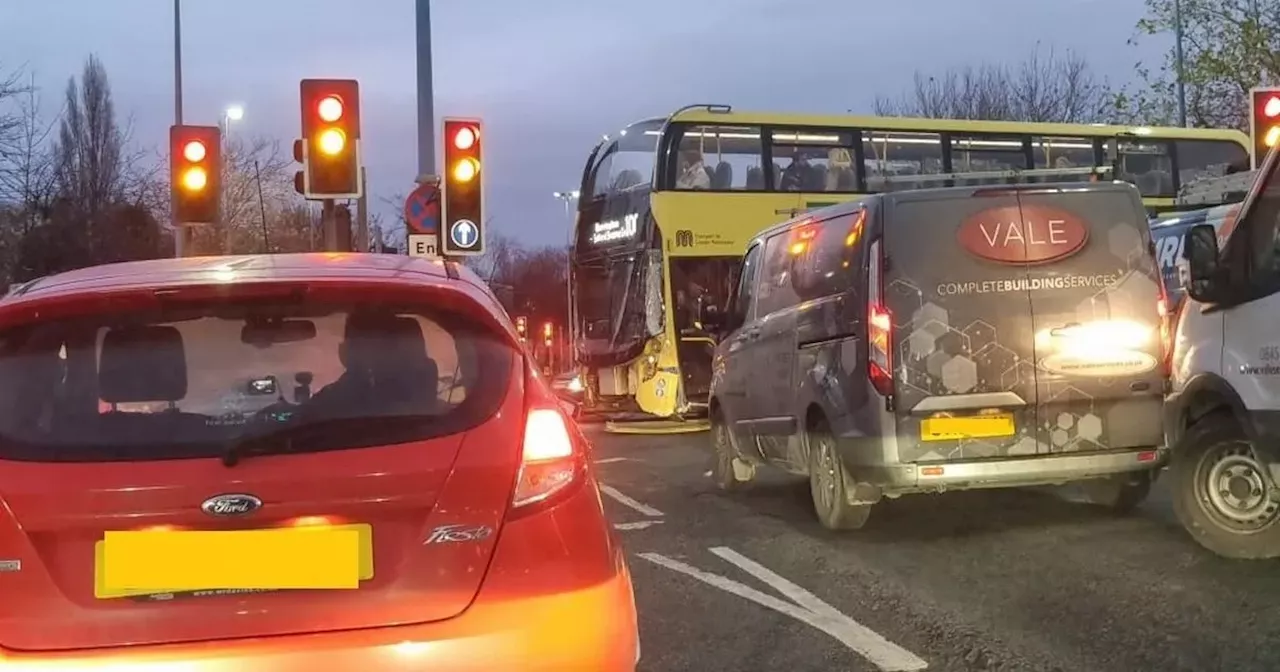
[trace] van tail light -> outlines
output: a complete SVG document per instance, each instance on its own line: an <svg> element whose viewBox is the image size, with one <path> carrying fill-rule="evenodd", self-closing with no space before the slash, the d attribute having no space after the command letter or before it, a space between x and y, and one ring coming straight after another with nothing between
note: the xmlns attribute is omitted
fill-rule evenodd
<svg viewBox="0 0 1280 672"><path fill-rule="evenodd" d="M521 443L520 465L512 502L513 512L524 513L538 505L548 505L584 478L586 463L581 437L543 381L530 374L526 379L527 406Z"/></svg>
<svg viewBox="0 0 1280 672"><path fill-rule="evenodd" d="M893 391L893 372L894 368L892 355L893 333L893 315L885 304L884 275L881 241L877 240L870 244L868 271L868 305L867 322L868 344L868 374L871 384L878 393L887 397L891 396Z"/></svg>

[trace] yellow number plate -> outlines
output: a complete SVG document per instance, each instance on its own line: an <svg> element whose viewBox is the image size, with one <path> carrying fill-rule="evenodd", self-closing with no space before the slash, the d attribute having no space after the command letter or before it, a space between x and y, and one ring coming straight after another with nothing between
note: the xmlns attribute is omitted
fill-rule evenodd
<svg viewBox="0 0 1280 672"><path fill-rule="evenodd" d="M368 523L330 526L309 526L228 532L181 531L156 532L107 532L112 541L105 539L95 543L95 597L105 599L208 590L269 590L334 587L352 587L352 573L356 583L373 578L372 528ZM113 586L121 576L128 577L130 587ZM135 587L138 577L143 577L144 586ZM310 535L314 531L339 533ZM161 580L167 585L154 585Z"/></svg>
<svg viewBox="0 0 1280 672"><path fill-rule="evenodd" d="M977 416L926 418L921 421L921 440L926 441L951 441L965 439L988 438L1011 436L1015 434L1015 424L1013 416L1008 414L994 414Z"/></svg>

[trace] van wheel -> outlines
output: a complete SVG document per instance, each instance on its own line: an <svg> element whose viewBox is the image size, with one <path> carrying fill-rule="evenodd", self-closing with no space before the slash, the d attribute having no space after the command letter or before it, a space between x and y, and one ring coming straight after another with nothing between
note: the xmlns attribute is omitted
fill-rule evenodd
<svg viewBox="0 0 1280 672"><path fill-rule="evenodd" d="M1235 422L1223 415L1205 419L1190 427L1174 450L1170 470L1175 513L1183 526L1200 545L1221 556L1236 559L1264 559L1280 556L1280 504L1272 499L1263 466L1254 455L1251 445Z"/></svg>
<svg viewBox="0 0 1280 672"><path fill-rule="evenodd" d="M1105 507L1119 514L1130 513L1144 501L1150 493L1154 478L1153 471L1140 471L1113 475L1107 478L1090 480L1084 483L1084 491L1087 498L1093 504Z"/></svg>
<svg viewBox="0 0 1280 672"><path fill-rule="evenodd" d="M752 478L740 479L742 473L753 474L753 468L740 458L734 444L733 439L721 412L717 409L712 411L710 418L710 430L713 452L711 474L714 482L719 489L726 491L741 490ZM739 464L735 470L735 463Z"/></svg>
<svg viewBox="0 0 1280 672"><path fill-rule="evenodd" d="M809 449L808 464L811 494L818 520L826 528L832 530L845 530L860 529L867 523L871 510L871 504L850 504L848 500L847 481L847 472L835 449L835 442L828 428L820 423L808 430L806 438Z"/></svg>

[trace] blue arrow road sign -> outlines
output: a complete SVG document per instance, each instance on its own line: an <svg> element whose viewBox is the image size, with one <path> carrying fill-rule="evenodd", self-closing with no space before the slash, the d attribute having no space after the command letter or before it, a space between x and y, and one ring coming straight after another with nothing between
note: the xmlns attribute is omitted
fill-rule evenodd
<svg viewBox="0 0 1280 672"><path fill-rule="evenodd" d="M474 248L479 240L479 227L472 220L462 219L452 223L449 233L450 239L452 243L461 249L468 250Z"/></svg>

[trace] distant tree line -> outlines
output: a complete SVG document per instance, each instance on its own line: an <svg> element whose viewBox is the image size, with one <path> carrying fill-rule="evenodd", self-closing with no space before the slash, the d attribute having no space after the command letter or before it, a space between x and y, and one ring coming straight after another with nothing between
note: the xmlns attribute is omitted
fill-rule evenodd
<svg viewBox="0 0 1280 672"><path fill-rule="evenodd" d="M143 149L131 141L131 125L118 120L105 65L90 55L79 78L70 78L56 114L47 114L45 99L30 74L0 68L0 283L20 282L54 273L97 264L172 256L174 243L169 221L168 147ZM322 239L318 227L318 210L294 192L292 159L281 154L278 141L232 134L224 139L221 222L196 229L192 242L195 254L227 254L316 250Z"/></svg>
<svg viewBox="0 0 1280 672"><path fill-rule="evenodd" d="M1113 123L1143 125L1178 125L1177 84L1180 79L1186 92L1187 116L1189 126L1248 129L1248 90L1254 86L1280 84L1280 0L1145 0L1147 14L1137 23L1130 45L1152 37L1169 46L1157 63L1135 63L1136 80L1115 87L1097 74L1087 58L1074 51L1060 52L1038 46L1021 63L964 65L936 72L917 72L909 90L874 101L876 115L1077 123ZM1184 33L1182 70L1179 74L1174 50L1175 6L1179 2Z"/></svg>

